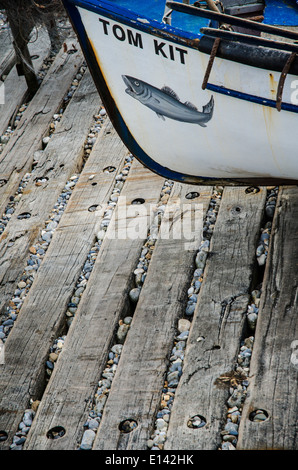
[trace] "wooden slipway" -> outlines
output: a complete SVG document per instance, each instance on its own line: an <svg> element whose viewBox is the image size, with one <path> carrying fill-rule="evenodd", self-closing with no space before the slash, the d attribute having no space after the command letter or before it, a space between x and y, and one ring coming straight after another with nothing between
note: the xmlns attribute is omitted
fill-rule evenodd
<svg viewBox="0 0 298 470"><path fill-rule="evenodd" d="M88 70L84 74L49 142L32 170L35 152L42 148L42 140L83 62L79 46L72 37L57 55L41 85L0 156L0 206L2 215L24 175L29 171L26 187L0 239L0 307L3 320L26 265L30 248L36 243L65 184L74 173L80 176L3 348L4 352L0 366L0 437L0 449L9 449L26 409L30 408L30 400L40 402L23 450L73 450L79 448L97 385L105 368L118 326L126 315L132 315L132 320L93 443L93 450L146 450L154 432L155 420L162 403L172 348L176 342L178 321L184 317L192 320L183 361L182 375L176 388L164 446L164 450L216 450L221 448L229 407L228 402L233 384L232 379L239 352L245 338L254 335L246 398L242 410L236 449L297 449L298 319L297 315L298 213L298 187L280 187L272 225L269 250L265 268L258 268L256 250L265 218L267 187L261 187L255 192L244 187L224 188L211 238L201 286L193 317L184 316L196 260L203 234L199 228L194 234L191 245L187 245L183 237L164 237L169 220L164 214L157 228L150 217L151 211L162 200L164 207L184 203L194 216L205 218L215 189L208 186L189 186L174 182L169 197L163 197L164 180L133 160L85 289L71 324L66 328L66 311L87 256L96 239L104 213L128 153L106 117L87 160L84 149L92 124L102 105ZM134 286L134 276L144 244L153 229L158 235L138 301L133 307L128 294ZM139 223L148 228L137 237L114 237L115 229L132 223L136 215L125 210L136 200L140 202ZM249 330L246 316L252 293L258 283L262 284L256 332ZM49 381L45 380L45 366L51 346L62 332L67 336ZM48 431L62 426L66 434L56 440L48 438ZM122 432L120 423L132 419L136 425L130 433ZM186 220L186 212L180 211L171 221L172 228ZM204 418L204 426L194 428L188 424L195 415ZM256 410L263 410L268 419L260 422L252 420ZM16 79L14 72L6 76L7 91L11 89ZM15 105L25 93L23 84ZM46 179L44 184L36 185L37 178ZM30 218L18 217L29 212ZM198 193L190 200L189 193Z"/></svg>

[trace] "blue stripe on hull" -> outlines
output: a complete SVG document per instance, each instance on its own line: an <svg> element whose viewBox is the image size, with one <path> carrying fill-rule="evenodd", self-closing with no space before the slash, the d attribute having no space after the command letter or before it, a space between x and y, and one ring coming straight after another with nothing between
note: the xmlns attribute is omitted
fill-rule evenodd
<svg viewBox="0 0 298 470"><path fill-rule="evenodd" d="M276 108L276 101L269 99L267 99L253 95L245 93L239 92L238 91L215 85L208 83L206 87L209 90L235 98L259 104L265 106ZM298 106L292 104L286 103L282 103L282 110L298 113Z"/></svg>

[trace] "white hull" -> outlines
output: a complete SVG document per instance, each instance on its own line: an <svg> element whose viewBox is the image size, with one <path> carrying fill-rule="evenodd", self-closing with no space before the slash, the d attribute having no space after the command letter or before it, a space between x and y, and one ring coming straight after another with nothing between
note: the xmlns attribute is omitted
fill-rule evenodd
<svg viewBox="0 0 298 470"><path fill-rule="evenodd" d="M223 179L285 179L298 180L298 116L296 111L283 109L279 112L267 103L276 100L278 82L280 78L280 72L271 71L215 57L208 83L214 88L202 90L202 84L210 56L190 47L186 43L182 45L135 28L132 24L126 25L79 6L78 10L99 67L112 97L120 114L130 133L146 155L159 165L176 173L197 177ZM159 115L152 109L126 92L127 87L122 75L131 76L160 90L166 85L178 95L180 103L191 102L200 112L213 95L214 108L212 117L204 128L197 124ZM298 85L297 76L288 75L284 86L283 102L295 108ZM228 95L226 90L232 90L241 94L240 98ZM266 105L252 101L251 97L263 99ZM226 92L220 92L221 86Z"/></svg>

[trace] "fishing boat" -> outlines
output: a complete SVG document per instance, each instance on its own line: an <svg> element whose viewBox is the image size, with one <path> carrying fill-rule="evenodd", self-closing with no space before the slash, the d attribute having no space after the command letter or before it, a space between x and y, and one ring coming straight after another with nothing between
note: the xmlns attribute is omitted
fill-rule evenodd
<svg viewBox="0 0 298 470"><path fill-rule="evenodd" d="M88 65L104 105L117 132L131 153L148 168L165 178L190 184L263 185L298 184L298 27L298 8L296 0L245 0L197 1L192 4L188 1L137 0L62 0L79 40Z"/></svg>

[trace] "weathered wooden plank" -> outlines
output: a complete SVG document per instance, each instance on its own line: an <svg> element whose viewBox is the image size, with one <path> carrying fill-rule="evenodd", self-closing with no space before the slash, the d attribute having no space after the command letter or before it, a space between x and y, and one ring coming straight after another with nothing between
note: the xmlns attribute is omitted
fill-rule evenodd
<svg viewBox="0 0 298 470"><path fill-rule="evenodd" d="M120 361L104 411L93 449L108 449L145 450L153 428L155 417L159 407L168 363L168 357L172 348L178 319L182 317L187 301L187 292L194 269L194 259L203 235L202 230L197 230L194 234L194 242L190 248L186 245L185 232L181 230L181 236L175 239L164 237L167 232L168 218L164 217L161 223L160 231L149 266L146 279L139 298L131 326L122 351ZM174 187L168 204L179 204L182 210L175 215L172 222L174 230L183 225L187 219L187 211L193 210L193 220L199 216L203 228L203 211L207 210L212 192L212 187L202 187L183 185L176 183ZM119 430L120 423L127 419L134 419L138 424L137 428L131 433L124 433ZM182 204L192 202L185 198L186 194L193 191L199 192L200 196L193 201L191 210L189 206L183 208Z"/></svg>
<svg viewBox="0 0 298 470"><path fill-rule="evenodd" d="M32 164L34 152L41 148L43 138L49 130L49 124L54 113L60 108L61 104L74 76L82 63L83 59L81 51L77 43L75 42L76 50L72 49L73 39L69 38L66 42L68 45L68 49L65 53L63 48L57 56L48 73L43 82L43 86L39 89L24 113L22 120L18 128L11 137L0 157L0 213L3 213L10 196L14 194L18 186L19 181L28 170Z"/></svg>
<svg viewBox="0 0 298 470"><path fill-rule="evenodd" d="M32 426L26 445L27 449L75 449L81 437L94 388L105 365L109 350L120 316L129 306L128 294L133 280L133 274L145 237L132 238L128 237L120 238L112 236L114 229L119 226L123 229L134 221L136 215L135 210L129 215L129 207L132 200L142 197L145 201L137 222L146 228L150 220L150 206L158 201L163 183L163 179L146 169L135 160L118 201L119 208L114 213L84 293L69 331L65 345L56 365ZM63 439L53 441L46 438L47 431L60 423L67 431Z"/></svg>
<svg viewBox="0 0 298 470"><path fill-rule="evenodd" d="M14 66L7 76L4 82L5 92L5 103L0 105L0 135L5 132L12 118L16 113L21 104L24 102L27 92L27 85L23 76L19 76L15 66ZM50 51L50 41L46 30L45 28L38 31L38 41L29 42L28 46L32 59L32 61L35 71L39 70L44 60L48 55ZM1 74L1 68L0 70L0 76Z"/></svg>
<svg viewBox="0 0 298 470"><path fill-rule="evenodd" d="M298 411L298 319L297 315L298 301L297 291L298 279L298 187L284 187L280 188L271 235L271 241L263 283L261 301L255 335L255 339L250 367L250 373L248 395L244 404L239 430L237 449L246 450L275 450L298 450L298 425L297 421ZM251 421L253 412L258 409L265 410L268 414L268 418L264 421Z"/></svg>
<svg viewBox="0 0 298 470"><path fill-rule="evenodd" d="M205 267L204 280L202 284L187 344L182 375L177 388L171 414L167 437L164 448L168 450L192 449L207 450L216 450L221 442L220 433L224 426L227 408L226 402L229 396L229 387L218 387L214 381L223 374L232 371L238 354L252 279L256 244L264 209L266 190L261 188L260 192L245 194L245 188L227 188L224 191L211 243L209 256ZM207 425L200 428L192 428L187 426L189 419L197 415L204 417Z"/></svg>
<svg viewBox="0 0 298 470"><path fill-rule="evenodd" d="M145 201L137 223L146 228L150 221L150 206L158 201L164 180L146 169L138 162L134 160L119 200L117 209L114 213L84 293L67 336L66 342L57 362L44 396L43 397L26 443L26 449L74 449L80 441L95 386L105 365L110 346L120 317L129 305L128 293L133 281L133 271L138 261L144 240L143 236L132 238L128 236L121 238L111 236L115 228L119 226L123 229L134 221L136 215L135 211L129 213L129 206L134 199L142 197ZM46 434L49 429L58 425L62 426L67 430L63 439L53 440L47 439Z"/></svg>
<svg viewBox="0 0 298 470"><path fill-rule="evenodd" d="M0 273L0 312L12 296L25 265L29 247L36 241L67 179L81 166L85 141L93 120L93 116L100 110L100 100L89 71L87 71L81 82L55 131L52 136L50 141L40 158L31 175L22 198L18 204L5 231L0 238L0 256L1 260ZM31 217L27 219L18 219L21 213L30 213ZM42 179L47 178L46 182L38 186L36 184L36 179Z"/></svg>
<svg viewBox="0 0 298 470"><path fill-rule="evenodd" d="M91 153L53 236L45 257L38 270L31 288L25 300L18 317L5 343L5 363L0 366L0 429L8 432L8 439L0 444L0 448L7 448L20 422L24 410L28 407L30 398L38 399L44 390L45 362L54 338L58 337L65 322L66 308L88 253L94 242L98 226L102 219L102 211L88 211L89 206L97 204L99 209L105 208L115 181L115 177L122 166L127 150L114 131L109 127L101 131L101 145L98 143ZM102 170L109 165L115 166L116 171L108 174ZM89 179L90 175L94 175L93 180Z"/></svg>

